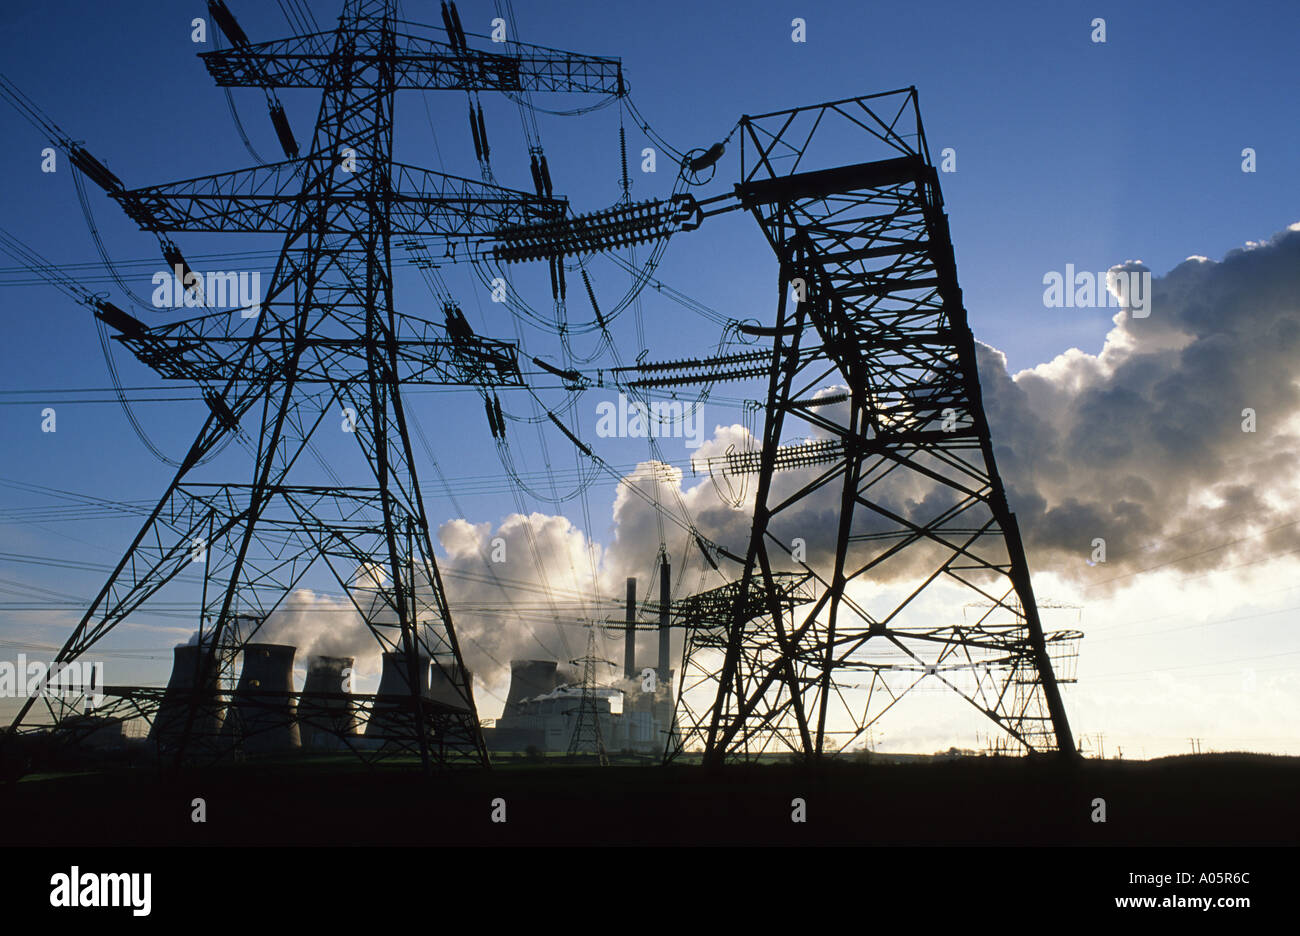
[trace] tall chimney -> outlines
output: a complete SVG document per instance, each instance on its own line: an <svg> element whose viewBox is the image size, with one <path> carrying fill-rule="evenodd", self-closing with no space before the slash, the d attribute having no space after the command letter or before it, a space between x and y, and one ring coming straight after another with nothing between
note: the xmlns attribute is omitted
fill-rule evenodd
<svg viewBox="0 0 1300 936"><path fill-rule="evenodd" d="M244 645L242 670L224 727L228 735L241 737L243 752L255 754L277 752L300 747L301 741L293 697L293 664L296 648L289 645L251 643Z"/></svg>
<svg viewBox="0 0 1300 936"><path fill-rule="evenodd" d="M298 718L303 746L333 748L344 746L340 735L355 735L357 727L357 720L352 699L339 697L348 694L348 677L354 665L354 658L318 656L310 660L298 709Z"/></svg>
<svg viewBox="0 0 1300 936"><path fill-rule="evenodd" d="M149 733L149 739L165 751L173 750L180 744L184 734L191 704L197 706L190 732L191 748L215 747L223 723L222 700L218 693L217 666L213 660L211 647L191 644L174 647L174 665L157 714ZM200 670L206 664L210 666L202 690L197 689Z"/></svg>
<svg viewBox="0 0 1300 936"><path fill-rule="evenodd" d="M660 580L660 598L658 666L658 684L665 685L670 681L670 647L669 608L671 599L670 578L671 567L666 552L661 559Z"/></svg>
<svg viewBox="0 0 1300 936"><path fill-rule="evenodd" d="M628 680L636 677L635 652L636 586L637 580L633 576L626 579L626 622L624 655L625 659L624 675Z"/></svg>

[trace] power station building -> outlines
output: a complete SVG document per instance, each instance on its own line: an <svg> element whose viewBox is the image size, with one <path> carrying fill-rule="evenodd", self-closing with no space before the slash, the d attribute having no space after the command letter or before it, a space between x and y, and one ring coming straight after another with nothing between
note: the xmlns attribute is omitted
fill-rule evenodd
<svg viewBox="0 0 1300 936"><path fill-rule="evenodd" d="M301 695L295 693L293 669L295 646L249 643L245 648L239 681L227 704L217 687L215 673L208 676L203 689L196 689L201 662L198 646L175 647L173 671L149 737L163 753L174 751L184 734L190 696L198 692L201 706L191 725L191 743L202 749L239 750L246 754L273 754L301 749L325 751L382 747L389 736L404 737L410 734L407 710L396 700L409 693L406 661L403 653L384 653L380 683L372 714L363 728L348 689L352 657L310 657ZM502 716L483 731L486 744L492 752L566 752L577 726L582 695L581 674L561 668L556 660L512 660L509 691ZM594 700L605 750L658 756L663 753L669 732L675 729L670 669L666 681L638 677L625 680L625 688L597 688ZM423 697L452 704L458 701L441 670L423 656L417 669Z"/></svg>
<svg viewBox="0 0 1300 936"><path fill-rule="evenodd" d="M635 634L641 627L636 620L636 578L627 578L623 681L622 688L600 688L592 691L604 750L662 756L671 735L677 734L672 691L674 672L670 667L670 564L661 557L659 616L657 628L658 666L638 671L635 655ZM578 725L583 692L581 675L568 680L562 679L557 663L549 660L511 660L511 683L502 715L484 734L490 751L567 751ZM621 711L615 713L611 702L621 699Z"/></svg>
<svg viewBox="0 0 1300 936"><path fill-rule="evenodd" d="M567 752L578 723L578 713L582 698L581 679L564 680L554 660L512 660L511 680L504 711L492 727L484 729L485 740L490 750L504 752ZM673 722L673 700L670 688L672 670L667 681L627 679L625 689L603 688L595 690L595 704L601 737L607 751L659 755L663 753ZM615 712L613 703L621 699L621 711Z"/></svg>
<svg viewBox="0 0 1300 936"><path fill-rule="evenodd" d="M410 705L412 668L422 697L462 711L464 704L444 669L422 654L413 669L403 652L383 652L380 683L366 716L350 691L353 657L311 656L301 694L295 690L293 669L297 647L281 644L249 643L244 646L239 681L227 698L220 688L211 648L194 644L176 647L172 672L149 736L161 754L177 750L185 738L200 749L256 755L291 751L388 750L411 740ZM623 677L619 685L590 689L604 751L661 756L677 726L674 720L673 670L669 668L668 562L661 563L659 624L638 626L635 615L636 579L628 578ZM493 752L568 752L579 725L583 696L583 673L555 660L512 660L509 688L502 715L483 730L485 744ZM658 632L658 665L637 670L634 635L639 628ZM472 674L453 671L454 682L472 682Z"/></svg>

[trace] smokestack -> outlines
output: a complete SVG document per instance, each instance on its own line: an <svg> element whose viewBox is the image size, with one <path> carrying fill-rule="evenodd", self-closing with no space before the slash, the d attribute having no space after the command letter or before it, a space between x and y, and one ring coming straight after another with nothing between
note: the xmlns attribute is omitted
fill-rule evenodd
<svg viewBox="0 0 1300 936"><path fill-rule="evenodd" d="M670 578L670 565L666 552L661 559L660 580L660 598L658 666L658 682L666 686L671 678L670 663L670 650L669 607L671 599Z"/></svg>
<svg viewBox="0 0 1300 936"><path fill-rule="evenodd" d="M624 676L628 679L634 679L636 674L635 651L636 586L637 578L629 577L626 581L626 622L624 655L625 659Z"/></svg>
<svg viewBox="0 0 1300 936"><path fill-rule="evenodd" d="M149 739L165 751L174 750L182 742L190 705L197 705L191 729L191 747L214 747L221 731L223 718L223 701L218 692L217 670L210 646L190 644L175 647L173 668L156 717L149 733ZM209 669L201 691L197 690L201 669L205 664L209 664Z"/></svg>
<svg viewBox="0 0 1300 936"><path fill-rule="evenodd" d="M302 746L332 748L344 746L340 735L356 735L357 720L352 698L339 698L348 695L348 680L355 662L353 657L316 656L310 661L298 710Z"/></svg>
<svg viewBox="0 0 1300 936"><path fill-rule="evenodd" d="M524 700L549 693L558 687L560 683L556 660L511 660L511 679L503 715L522 714Z"/></svg>
<svg viewBox="0 0 1300 936"><path fill-rule="evenodd" d="M243 648L243 665L224 728L227 735L241 737L243 752L253 754L277 752L300 747L301 741L293 697L293 664L296 648L288 645L249 643Z"/></svg>

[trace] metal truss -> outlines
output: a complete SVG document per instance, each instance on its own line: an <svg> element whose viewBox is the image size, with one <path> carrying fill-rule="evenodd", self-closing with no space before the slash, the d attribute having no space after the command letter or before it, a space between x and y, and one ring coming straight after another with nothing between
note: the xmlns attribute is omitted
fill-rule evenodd
<svg viewBox="0 0 1300 936"><path fill-rule="evenodd" d="M303 186L318 185L345 158L340 150L337 157L313 164L306 160L295 160L112 193L127 214L145 230L154 232L289 233L302 222L297 213ZM394 162L386 167L385 198L392 236L458 239L494 236L502 227L556 220L567 211L567 200L545 197ZM316 196L318 234L346 234L364 221L371 209L371 193L346 186L321 187Z"/></svg>
<svg viewBox="0 0 1300 936"><path fill-rule="evenodd" d="M575 54L519 42L510 43L517 53L506 55L453 46L432 38L398 30L392 21L352 32L360 59L368 54L384 54L391 72L386 84L367 69L352 77L357 89L387 89L495 91L579 92L618 95L625 93L619 59ZM253 44L199 54L218 87L322 88L330 81L331 55L324 47L334 36L324 33Z"/></svg>
<svg viewBox="0 0 1300 936"><path fill-rule="evenodd" d="M278 320L250 338L239 333L249 330L238 315L220 312L150 329L142 325L114 337L164 378L225 384L244 371L259 374L263 380L282 378L298 338L293 321ZM474 336L447 340L445 327L415 316L394 314L393 356L398 382L411 385L523 386L515 343ZM359 332L357 309L339 305L325 312L304 342L297 360L296 380L301 384L331 384L341 382L346 373L364 374L370 338ZM319 327L328 322L334 329Z"/></svg>
<svg viewBox="0 0 1300 936"><path fill-rule="evenodd" d="M772 341L761 451L725 458L718 470L758 473L751 536L722 642L716 630L688 639L679 712L683 737L666 755L701 748L709 764L785 751L812 757L847 749L921 681L936 678L992 720L1024 751L1074 750L1033 593L1020 535L997 472L936 169L930 164L914 88L741 119L742 177L735 194L758 221L779 262L779 299L774 327L762 330ZM960 616L961 604L942 597L945 584L989 604L974 624L934 623L936 599ZM822 529L791 527L788 521L814 497L832 519ZM785 598L781 574L805 571L815 594L796 605ZM852 165L825 165L829 155L849 150L877 157ZM773 477L794 467L810 468L794 487ZM791 548L794 536L806 539L807 559ZM878 581L909 583L892 595Z"/></svg>
<svg viewBox="0 0 1300 936"><path fill-rule="evenodd" d="M355 696L361 721L381 708L391 742L382 751L417 754L425 767L488 763L476 707L430 537L401 396L402 383L520 384L515 347L401 313L394 308L391 248L394 237L493 235L500 227L559 217L568 204L402 165L393 161L394 95L400 89L623 91L617 62L549 51L507 56L471 51L461 36L455 48L399 32L395 0L346 0L336 31L204 55L211 72L224 84L323 89L309 152L288 162L143 189L106 188L141 226L152 231L267 232L283 235L281 254L254 316L221 312L151 329L105 303L98 308L131 351L165 377L202 382L210 411L175 476L57 656L58 664L79 658L163 588L203 569L197 618L200 643L215 648L195 684L214 678L229 691L236 657L310 570L323 564L382 648L405 654L411 696L396 699ZM354 434L369 470L359 486L316 487L292 483L293 470L329 411L340 406L356 413ZM247 447L251 463L243 483L199 484L192 475L200 464L234 436ZM213 747L202 736L204 702L195 695L174 753L178 760L210 758ZM419 658L430 657L455 699L435 703L422 695ZM84 725L84 699L44 699L59 728ZM125 689L112 704L155 715L164 690ZM36 700L28 699L12 726L18 731Z"/></svg>
<svg viewBox="0 0 1300 936"><path fill-rule="evenodd" d="M600 766L609 766L608 755L602 733L597 696L596 665L611 662L597 656L596 629L589 625L585 656L570 662L582 666L583 678L581 696L577 712L577 719L566 750L570 757L584 752L594 754Z"/></svg>
<svg viewBox="0 0 1300 936"><path fill-rule="evenodd" d="M396 310L393 299L391 241L441 239L507 261L548 258L563 295L561 258L667 236L738 205L754 215L777 258L779 298L773 326L741 329L771 344L764 352L619 368L631 388L651 388L767 377L766 416L759 449L704 460L711 475L757 474L750 537L744 556L715 550L744 568L729 585L673 605L673 624L687 631L674 730L665 758L700 749L710 764L788 751L811 758L847 749L925 680L937 681L989 717L1024 751L1074 751L1051 657L1072 647L1078 632L1044 634L1016 521L997 471L938 178L929 156L914 88L741 118L741 178L733 193L699 202L687 194L568 218L568 201L406 166L393 160L394 97L398 89L624 94L619 62L511 43L509 55L470 49L457 22L446 45L398 20L395 0L347 0L336 31L235 47L201 56L219 86L323 89L310 150L281 163L130 190L68 140L72 159L179 259L166 234L179 231L273 233L283 238L278 262L254 313L210 313L151 328L105 302L93 303L121 343L164 377L202 383L210 411L173 480L55 660L72 662L170 583L191 578L197 550L204 553L198 619L213 677L229 693L238 654L311 570L323 564L381 647L405 654L410 697L350 696L362 722L378 714L410 728L378 753L416 753L425 766L488 763L477 712L430 538L401 397L401 384L522 385L515 346ZM328 412L338 406L356 413L355 437L369 470L357 487L295 485L292 471ZM198 484L191 473L234 436L250 449L249 477L242 483ZM210 701L193 694L176 758L228 754L202 734ZM110 710L156 719L166 692L126 686L111 694ZM458 700L438 703L421 697L419 657L431 657ZM62 731L90 731L77 700L46 699ZM964 605L953 593L985 603L977 621L950 620ZM276 100L271 112L287 154L298 150ZM824 520L807 529L794 520L815 505ZM551 413L550 419L586 454L591 452ZM864 158L842 166L846 150Z"/></svg>

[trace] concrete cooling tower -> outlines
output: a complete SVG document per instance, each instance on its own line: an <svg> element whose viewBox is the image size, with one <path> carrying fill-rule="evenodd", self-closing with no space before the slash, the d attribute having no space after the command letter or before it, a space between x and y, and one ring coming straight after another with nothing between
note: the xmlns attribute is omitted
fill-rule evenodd
<svg viewBox="0 0 1300 936"><path fill-rule="evenodd" d="M430 667L430 684L428 697L444 704L468 712L467 703L455 686L458 682L467 686L473 675L456 663L446 667L434 666Z"/></svg>
<svg viewBox="0 0 1300 936"><path fill-rule="evenodd" d="M288 645L249 643L243 649L243 666L224 726L226 736L241 740L243 751L248 754L270 753L300 748L301 741L293 697L293 664L296 648Z"/></svg>
<svg viewBox="0 0 1300 936"><path fill-rule="evenodd" d="M413 732L410 707L396 698L378 698L365 731L366 737L412 737ZM427 656L419 655L416 676L421 697L464 709L465 703L446 674ZM409 697L411 693L406 654L401 652L385 652L382 656L382 671L377 696ZM470 673L455 665L451 670L454 677L470 678Z"/></svg>
<svg viewBox="0 0 1300 936"><path fill-rule="evenodd" d="M524 700L551 693L562 684L557 668L557 660L511 660L511 678L503 715L514 715L522 713Z"/></svg>
<svg viewBox="0 0 1300 936"><path fill-rule="evenodd" d="M183 739L190 706L196 704L195 716L190 730L191 746L196 749L215 748L221 731L223 718L223 701L218 691L217 666L211 660L211 649L195 644L175 647L173 668L157 714L149 733L149 738L162 752L175 751ZM202 690L198 689L201 669L205 662L211 662Z"/></svg>
<svg viewBox="0 0 1300 936"><path fill-rule="evenodd" d="M347 747L339 735L356 735L358 726L354 703L351 698L339 698L349 694L348 684L355 658L318 656L310 660L297 713L302 745L310 748L337 749Z"/></svg>

